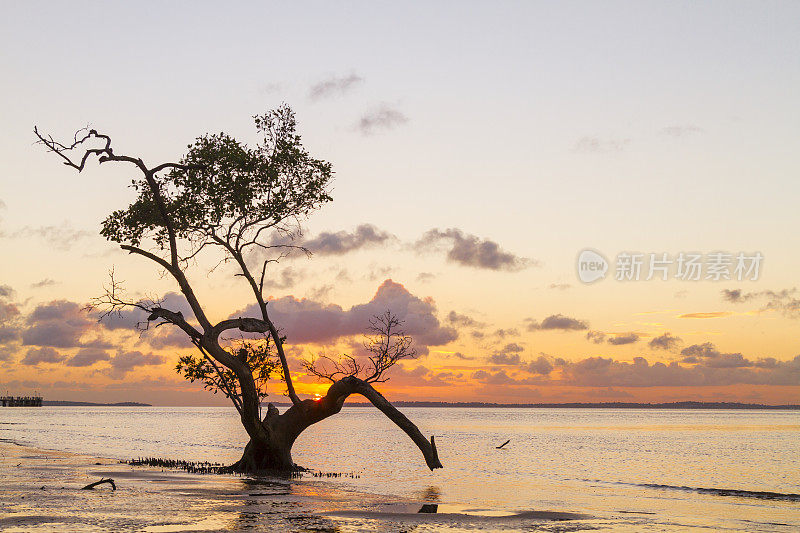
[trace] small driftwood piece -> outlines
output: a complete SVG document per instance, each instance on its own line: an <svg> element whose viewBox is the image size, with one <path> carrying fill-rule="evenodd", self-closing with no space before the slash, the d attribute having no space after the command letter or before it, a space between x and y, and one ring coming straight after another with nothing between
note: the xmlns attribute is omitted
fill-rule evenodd
<svg viewBox="0 0 800 533"><path fill-rule="evenodd" d="M503 449L510 441L510 439L508 440L499 446L496 447L496 449Z"/></svg>
<svg viewBox="0 0 800 533"><path fill-rule="evenodd" d="M109 478L102 478L98 482L91 483L83 487L81 490L92 490L97 486L101 484L107 483L111 485L113 491L117 490L113 479Z"/></svg>

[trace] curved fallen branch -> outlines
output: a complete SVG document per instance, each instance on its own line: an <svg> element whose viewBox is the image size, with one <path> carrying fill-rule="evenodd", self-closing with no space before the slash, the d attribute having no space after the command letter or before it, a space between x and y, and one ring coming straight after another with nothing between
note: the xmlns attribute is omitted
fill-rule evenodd
<svg viewBox="0 0 800 533"><path fill-rule="evenodd" d="M98 486L102 484L107 483L111 485L113 491L117 490L113 479L109 478L102 478L98 481L85 486L80 490L91 490Z"/></svg>

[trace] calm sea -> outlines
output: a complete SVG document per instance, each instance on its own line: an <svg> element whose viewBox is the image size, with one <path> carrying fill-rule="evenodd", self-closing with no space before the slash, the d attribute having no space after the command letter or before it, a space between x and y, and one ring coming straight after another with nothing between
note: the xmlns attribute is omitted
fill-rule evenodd
<svg viewBox="0 0 800 533"><path fill-rule="evenodd" d="M293 454L296 463L320 471L352 473L359 477L339 478L334 482L360 491L498 511L555 510L630 517L629 525L679 530L693 526L746 531L800 531L800 411L778 411L559 409L512 409L402 408L426 435L435 435L444 469L428 472L421 455L406 436L374 408L346 407L342 413L307 430L296 443ZM229 463L237 459L247 439L232 408L102 407L0 408L0 438L35 446L119 459L151 456ZM510 439L504 450L494 448Z"/></svg>

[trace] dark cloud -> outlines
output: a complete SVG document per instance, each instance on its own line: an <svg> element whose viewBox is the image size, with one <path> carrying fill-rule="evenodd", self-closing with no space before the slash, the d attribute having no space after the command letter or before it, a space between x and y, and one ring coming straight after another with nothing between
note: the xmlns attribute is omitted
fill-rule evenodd
<svg viewBox="0 0 800 533"><path fill-rule="evenodd" d="M637 333L632 332L624 334L619 334L608 338L607 343L613 345L623 345L632 344L638 341L640 337Z"/></svg>
<svg viewBox="0 0 800 533"><path fill-rule="evenodd" d="M666 332L661 335L653 338L648 344L649 347L655 349L672 350L682 343L682 339L679 337L671 335L669 332Z"/></svg>
<svg viewBox="0 0 800 533"><path fill-rule="evenodd" d="M163 364L166 360L163 356L151 353L145 354L139 351L129 351L125 352L120 352L109 360L111 367L109 373L110 376L116 379L121 379L128 372L138 367L147 366L155 366Z"/></svg>
<svg viewBox="0 0 800 533"><path fill-rule="evenodd" d="M65 356L61 354L51 347L42 347L40 348L30 348L23 359L21 360L21 364L31 366L37 365L41 363L59 363L65 359Z"/></svg>
<svg viewBox="0 0 800 533"><path fill-rule="evenodd" d="M590 329L587 322L573 318L560 314L555 314L547 317L540 323L530 318L526 319L527 327L528 331L545 330L562 330L566 331L571 330L585 330Z"/></svg>
<svg viewBox="0 0 800 533"><path fill-rule="evenodd" d="M57 300L44 304L38 305L26 318L27 327L22 332L23 345L32 345L65 348L77 347L81 345L80 338L98 325L88 315L77 303L64 300Z"/></svg>
<svg viewBox="0 0 800 533"><path fill-rule="evenodd" d="M456 228L451 228L443 231L436 229L429 230L414 245L418 252L437 248L443 243L449 244L447 257L449 261L470 267L491 270L518 271L537 264L536 262L505 251L494 241L481 239L474 235L466 234Z"/></svg>
<svg viewBox="0 0 800 533"><path fill-rule="evenodd" d="M501 328L494 331L493 335L501 339L505 339L507 337L514 337L519 336L519 331L514 328Z"/></svg>
<svg viewBox="0 0 800 533"><path fill-rule="evenodd" d="M447 316L447 321L455 326L461 327L480 328L486 327L484 323L478 321L467 315L458 313L455 311L450 311Z"/></svg>
<svg viewBox="0 0 800 533"><path fill-rule="evenodd" d="M800 292L796 287L791 289L758 291L754 292L745 293L740 289L724 289L722 292L723 300L734 303L741 303L749 301L757 301L762 303L761 311L777 311L790 318L800 318Z"/></svg>
<svg viewBox="0 0 800 533"><path fill-rule="evenodd" d="M586 333L586 339L596 344L600 344L606 341L606 337L605 333L598 331L592 330Z"/></svg>
<svg viewBox="0 0 800 533"><path fill-rule="evenodd" d="M747 361L741 353L723 353L719 351L713 343L708 342L701 344L694 344L682 350L680 354L684 356L683 362L690 363L702 363L707 366L715 368L733 368L754 366L752 362Z"/></svg>
<svg viewBox="0 0 800 533"><path fill-rule="evenodd" d="M525 364L523 367L524 369L533 374L548 375L554 368L553 364L544 355L540 355L538 358Z"/></svg>
<svg viewBox="0 0 800 533"><path fill-rule="evenodd" d="M10 286L4 285L0 285L0 361L10 361L16 348L11 345L17 343L21 337L21 313L16 303L12 301L15 294L14 290Z"/></svg>
<svg viewBox="0 0 800 533"><path fill-rule="evenodd" d="M81 348L76 354L67 360L65 364L68 366L77 367L86 367L91 366L98 362L110 360L110 356L106 350L95 348Z"/></svg>
<svg viewBox="0 0 800 533"><path fill-rule="evenodd" d="M271 318L286 334L290 343L331 343L346 337L365 334L371 318L390 309L399 319L404 321L403 330L414 338L414 345L420 353L427 354L429 346L438 346L446 344L458 338L457 331L452 327L441 325L436 315L436 308L432 298L421 299L413 295L401 284L386 279L380 286L371 300L364 304L354 305L348 311L335 304L325 304L309 299L298 300L292 296L271 300L269 304ZM240 312L231 316L260 316L254 304Z"/></svg>
<svg viewBox="0 0 800 533"><path fill-rule="evenodd" d="M521 362L521 358L520 354L524 351L523 347L516 343L508 343L501 349L488 356L487 361L492 364L501 365L519 365Z"/></svg>
<svg viewBox="0 0 800 533"><path fill-rule="evenodd" d="M741 289L723 289L722 292L724 300L731 302L736 303L744 301L743 294Z"/></svg>
<svg viewBox="0 0 800 533"><path fill-rule="evenodd" d="M332 255L341 255L361 249L385 244L397 238L395 236L370 224L361 224L352 231L323 232L313 238L303 241L302 245L314 254L323 256Z"/></svg>
<svg viewBox="0 0 800 533"><path fill-rule="evenodd" d="M322 80L312 85L309 91L309 97L314 100L317 100L329 97L343 95L357 86L363 83L364 79L354 73L346 76L339 77L335 76Z"/></svg>
<svg viewBox="0 0 800 533"><path fill-rule="evenodd" d="M408 122L408 118L401 112L385 104L380 107L363 115L354 127L365 135L370 135L379 131L392 129Z"/></svg>

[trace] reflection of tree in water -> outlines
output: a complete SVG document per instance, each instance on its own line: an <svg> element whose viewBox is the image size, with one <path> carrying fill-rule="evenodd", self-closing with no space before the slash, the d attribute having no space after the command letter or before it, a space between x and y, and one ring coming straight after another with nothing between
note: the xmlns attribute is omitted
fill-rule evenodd
<svg viewBox="0 0 800 533"><path fill-rule="evenodd" d="M297 531L338 532L339 528L332 519L314 514L313 510L299 501L294 500L290 497L297 494L292 490L292 483L275 480L257 479L242 479L244 498L239 506L232 500L230 510L237 513L235 518L230 525L230 529L234 531Z"/></svg>

